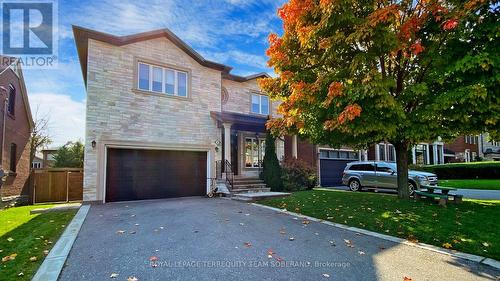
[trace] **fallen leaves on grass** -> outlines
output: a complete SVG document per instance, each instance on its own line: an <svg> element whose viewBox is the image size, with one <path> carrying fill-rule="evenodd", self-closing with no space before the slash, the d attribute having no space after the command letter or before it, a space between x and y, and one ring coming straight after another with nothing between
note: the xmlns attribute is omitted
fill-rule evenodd
<svg viewBox="0 0 500 281"><path fill-rule="evenodd" d="M2 258L2 262L6 262L12 260L13 260L17 257L17 253L13 253L9 255Z"/></svg>
<svg viewBox="0 0 500 281"><path fill-rule="evenodd" d="M48 255L49 253L49 251L48 250L44 250L43 253L44 255Z"/></svg>
<svg viewBox="0 0 500 281"><path fill-rule="evenodd" d="M445 243L441 245L443 246L442 247L446 248L447 249L453 248L451 247L453 246L449 243Z"/></svg>
<svg viewBox="0 0 500 281"><path fill-rule="evenodd" d="M15 240L11 237L8 237L7 240L9 242L11 242Z"/></svg>
<svg viewBox="0 0 500 281"><path fill-rule="evenodd" d="M35 256L33 256L28 259L32 262L33 262L37 261L37 257Z"/></svg>
<svg viewBox="0 0 500 281"><path fill-rule="evenodd" d="M489 247L489 244L486 242L484 242L481 244L485 247Z"/></svg>

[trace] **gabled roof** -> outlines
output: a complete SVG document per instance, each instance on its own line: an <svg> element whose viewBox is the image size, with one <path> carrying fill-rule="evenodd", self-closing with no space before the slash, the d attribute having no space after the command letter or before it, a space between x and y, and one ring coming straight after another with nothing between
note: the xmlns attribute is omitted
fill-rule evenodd
<svg viewBox="0 0 500 281"><path fill-rule="evenodd" d="M173 43L200 64L206 67L221 71L226 79L242 82L261 77L270 77L265 73L261 73L244 77L230 74L232 67L205 59L198 53L168 29L166 28L124 36L118 36L93 30L73 25L73 31L84 80L87 85L87 69L88 47L88 40L91 39L103 42L117 46L121 46L138 42L160 38L166 38Z"/></svg>
<svg viewBox="0 0 500 281"><path fill-rule="evenodd" d="M235 75L228 73L223 73L223 78L236 81L239 82L244 82L255 79L260 78L267 78L271 77L271 76L264 72L262 72L260 73L254 74L246 76L241 76Z"/></svg>
<svg viewBox="0 0 500 281"><path fill-rule="evenodd" d="M0 55L0 59L4 62L4 58L8 58L14 64L14 60L17 65L17 75L19 82L21 95L23 100L23 102L27 116L28 123L30 130L31 131L34 126L34 123L29 103L28 95L22 70L21 65L16 59L15 57L6 56L4 55ZM2 67L2 72L5 68L9 67L11 71L15 71L9 66Z"/></svg>

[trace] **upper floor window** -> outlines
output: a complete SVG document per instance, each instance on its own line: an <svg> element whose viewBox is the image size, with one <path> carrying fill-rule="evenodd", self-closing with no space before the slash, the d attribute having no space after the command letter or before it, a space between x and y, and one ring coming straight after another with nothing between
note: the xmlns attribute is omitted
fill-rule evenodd
<svg viewBox="0 0 500 281"><path fill-rule="evenodd" d="M188 73L186 72L173 69L156 66L144 63L138 63L138 88L141 90L149 91L184 97L188 97Z"/></svg>
<svg viewBox="0 0 500 281"><path fill-rule="evenodd" d="M256 94L252 94L251 107L251 112L253 113L267 115L269 114L269 100L268 96L264 95Z"/></svg>
<svg viewBox="0 0 500 281"><path fill-rule="evenodd" d="M8 102L7 111L9 114L14 115L15 113L15 106L16 92L15 88L11 85L10 84L9 91Z"/></svg>

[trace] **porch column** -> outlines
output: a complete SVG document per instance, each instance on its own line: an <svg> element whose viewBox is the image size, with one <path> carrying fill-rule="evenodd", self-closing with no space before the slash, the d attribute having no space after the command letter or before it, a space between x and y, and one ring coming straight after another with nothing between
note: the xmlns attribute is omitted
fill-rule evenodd
<svg viewBox="0 0 500 281"><path fill-rule="evenodd" d="M438 145L436 144L432 144L433 154L433 164L439 164L438 153Z"/></svg>
<svg viewBox="0 0 500 281"><path fill-rule="evenodd" d="M297 135L293 135L292 138L292 156L293 158L297 158L298 156L297 139Z"/></svg>
<svg viewBox="0 0 500 281"><path fill-rule="evenodd" d="M231 162L231 147L230 143L231 137L231 128L232 124L230 123L223 123L224 133L224 160Z"/></svg>

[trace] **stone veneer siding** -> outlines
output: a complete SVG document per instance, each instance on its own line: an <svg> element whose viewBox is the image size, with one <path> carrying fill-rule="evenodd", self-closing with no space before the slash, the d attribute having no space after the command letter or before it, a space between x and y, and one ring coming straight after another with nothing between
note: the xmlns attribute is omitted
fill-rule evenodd
<svg viewBox="0 0 500 281"><path fill-rule="evenodd" d="M226 111L241 113L246 114L253 114L259 116L259 114L255 114L251 112L251 97L252 93L263 94L260 90L256 79L251 80L244 82L238 82L230 80L224 79L222 81L222 86L226 88L229 96L227 103L222 106L223 110ZM276 109L279 103L275 101L270 101L270 105L271 109L270 113L274 116L277 116Z"/></svg>
<svg viewBox="0 0 500 281"><path fill-rule="evenodd" d="M102 159L105 150L104 143L125 142L135 143L135 146L150 145L170 147L171 145L191 147L209 147L213 161L221 158L220 151L215 153L215 141L221 139L221 132L216 123L210 116L210 111L220 111L221 72L202 66L165 38L159 38L118 47L94 40L89 40L88 63L86 134L84 180L83 197L84 201L102 201L104 195L103 178L105 171ZM135 90L136 61L141 59L184 69L189 69L191 82L189 97L185 99L144 93ZM94 139L97 143L96 148L92 148L91 144Z"/></svg>

